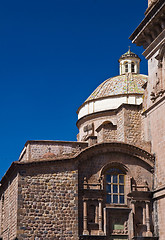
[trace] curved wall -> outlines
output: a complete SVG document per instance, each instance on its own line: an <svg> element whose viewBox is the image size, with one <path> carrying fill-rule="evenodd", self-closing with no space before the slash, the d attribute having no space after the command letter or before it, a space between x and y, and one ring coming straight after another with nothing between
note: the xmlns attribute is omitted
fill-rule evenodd
<svg viewBox="0 0 165 240"><path fill-rule="evenodd" d="M79 108L77 112L78 114L78 120L85 116L90 115L88 114L96 113L101 111L117 109L120 105L125 104L131 104L140 105L142 102L143 101L142 94L132 94L128 95L113 96L92 101L86 102Z"/></svg>

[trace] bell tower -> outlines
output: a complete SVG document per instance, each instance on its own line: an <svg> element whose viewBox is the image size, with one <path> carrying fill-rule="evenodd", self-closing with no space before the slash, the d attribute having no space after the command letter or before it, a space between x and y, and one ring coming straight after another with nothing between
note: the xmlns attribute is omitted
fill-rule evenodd
<svg viewBox="0 0 165 240"><path fill-rule="evenodd" d="M130 49L119 58L120 71L120 75L121 75L129 73L139 74L140 70L140 62L141 60L135 53L131 52L130 47L128 48Z"/></svg>

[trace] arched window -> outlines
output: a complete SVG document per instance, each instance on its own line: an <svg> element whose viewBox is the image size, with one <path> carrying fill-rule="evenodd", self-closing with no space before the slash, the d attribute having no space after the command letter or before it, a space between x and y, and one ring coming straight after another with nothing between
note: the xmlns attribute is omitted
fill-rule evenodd
<svg viewBox="0 0 165 240"><path fill-rule="evenodd" d="M106 176L106 202L110 204L112 203L115 204L124 204L125 202L124 192L125 176L124 172L120 169L115 167L108 170L107 169Z"/></svg>
<svg viewBox="0 0 165 240"><path fill-rule="evenodd" d="M128 72L128 62L125 62L124 66L125 64L125 72Z"/></svg>
<svg viewBox="0 0 165 240"><path fill-rule="evenodd" d="M131 72L133 72L134 74L135 70L135 63L133 61L131 64Z"/></svg>

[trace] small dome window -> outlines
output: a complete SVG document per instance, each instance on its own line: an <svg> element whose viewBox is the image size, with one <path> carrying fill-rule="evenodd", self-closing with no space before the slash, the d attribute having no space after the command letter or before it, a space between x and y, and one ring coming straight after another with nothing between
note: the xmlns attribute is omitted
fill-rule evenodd
<svg viewBox="0 0 165 240"><path fill-rule="evenodd" d="M133 61L131 64L131 72L134 73L135 71L135 63Z"/></svg>
<svg viewBox="0 0 165 240"><path fill-rule="evenodd" d="M125 73L129 72L128 71L128 62L125 62L124 66L125 64Z"/></svg>

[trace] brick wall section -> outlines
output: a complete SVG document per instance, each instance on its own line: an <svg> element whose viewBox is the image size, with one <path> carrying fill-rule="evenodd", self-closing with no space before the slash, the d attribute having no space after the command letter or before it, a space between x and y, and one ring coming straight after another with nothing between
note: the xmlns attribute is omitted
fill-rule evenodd
<svg viewBox="0 0 165 240"><path fill-rule="evenodd" d="M3 240L13 239L16 237L17 221L17 210L18 192L18 176L14 176L16 177L9 183L8 182L8 187L6 188L4 192L1 196L1 205L0 203L1 208L0 211L1 227L0 232L1 230L1 235L3 238Z"/></svg>
<svg viewBox="0 0 165 240"><path fill-rule="evenodd" d="M141 111L140 111L136 108L129 106L129 108L126 108L125 111L124 117L125 123L124 121L125 129L125 142L131 144L135 144L135 146L138 142L142 141L141 134Z"/></svg>
<svg viewBox="0 0 165 240"><path fill-rule="evenodd" d="M143 149L149 152L151 151L151 145L149 140L148 139L144 139L144 132L142 128L143 124L142 118L143 119L142 114L141 116L142 111L140 107L141 106L129 105L125 105L125 107L120 110L117 115L117 141L119 141L134 145Z"/></svg>
<svg viewBox="0 0 165 240"><path fill-rule="evenodd" d="M116 136L117 134L117 130L116 126L114 126L111 124L105 124L107 125L103 125L101 129L98 133L97 137L97 141L100 142L98 143L103 142L116 141L117 140Z"/></svg>
<svg viewBox="0 0 165 240"><path fill-rule="evenodd" d="M18 215L18 229L17 236L19 240L31 240L37 237L41 240L49 239L64 240L78 240L78 173L73 161L65 161L67 162L50 163L47 165L39 163L39 165L31 166L24 169L19 178L19 193L18 204L19 208Z"/></svg>
<svg viewBox="0 0 165 240"><path fill-rule="evenodd" d="M85 148L86 146L87 148L87 143L77 142L73 142L55 141L28 141L25 145L25 146L20 156L20 161L31 161L35 159L41 159L45 153L47 153L50 151L55 154L55 157L60 157L73 156L80 152L80 150Z"/></svg>
<svg viewBox="0 0 165 240"><path fill-rule="evenodd" d="M116 132L117 131L113 130L107 128L103 130L104 142L115 141L116 141Z"/></svg>

